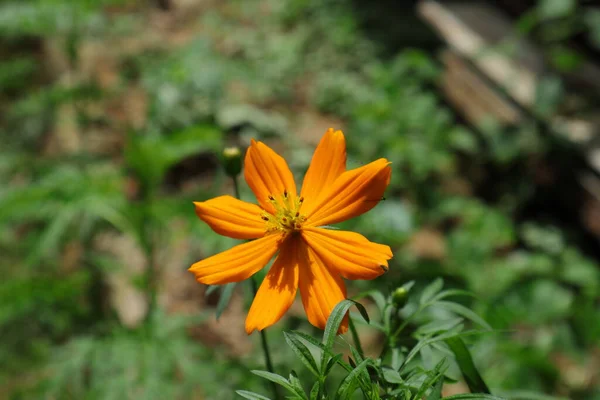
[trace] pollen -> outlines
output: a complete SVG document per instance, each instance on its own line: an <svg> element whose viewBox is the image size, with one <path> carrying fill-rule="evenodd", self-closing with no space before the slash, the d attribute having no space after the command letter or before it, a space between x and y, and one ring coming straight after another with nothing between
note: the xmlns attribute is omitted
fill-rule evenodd
<svg viewBox="0 0 600 400"><path fill-rule="evenodd" d="M286 235L302 229L302 225L306 221L306 217L302 215L300 210L304 201L303 197L290 196L290 193L285 189L281 195L276 195L270 194L268 197L268 201L274 206L275 212L274 214L263 212L260 217L265 221L267 232L271 232L280 231Z"/></svg>

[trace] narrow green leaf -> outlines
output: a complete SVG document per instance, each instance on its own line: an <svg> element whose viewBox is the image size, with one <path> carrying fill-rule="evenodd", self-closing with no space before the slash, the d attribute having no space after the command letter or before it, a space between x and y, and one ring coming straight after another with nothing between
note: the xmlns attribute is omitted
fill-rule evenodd
<svg viewBox="0 0 600 400"><path fill-rule="evenodd" d="M356 305L362 316L368 321L368 316L362 304L346 298L336 305L327 321L322 342L325 346L325 350L331 351L334 341L340 326L349 309L352 305Z"/></svg>
<svg viewBox="0 0 600 400"><path fill-rule="evenodd" d="M398 348L394 347L392 350L392 359L391 364L392 368L396 371L399 369L402 364L404 359L404 355L402 353Z"/></svg>
<svg viewBox="0 0 600 400"><path fill-rule="evenodd" d="M403 366L407 365L420 351L424 347L429 345L432 343L445 340L445 339L456 336L461 333L464 326L460 325L452 330L431 338L421 339L413 348L407 356L403 363Z"/></svg>
<svg viewBox="0 0 600 400"><path fill-rule="evenodd" d="M487 329L492 330L492 327L484 320L478 315L474 312L466 307L460 304L446 301L437 301L435 305L446 309L464 317Z"/></svg>
<svg viewBox="0 0 600 400"><path fill-rule="evenodd" d="M336 393L336 399L344 400L349 398L354 392L358 386L359 382L360 375L365 372L368 365L373 362L369 359L367 359L362 362L356 366L356 368L349 373L344 379L341 383Z"/></svg>
<svg viewBox="0 0 600 400"><path fill-rule="evenodd" d="M324 346L322 342L307 334L303 332L294 330L287 333L295 335L300 338L306 341L312 345L322 350L324 350Z"/></svg>
<svg viewBox="0 0 600 400"><path fill-rule="evenodd" d="M383 368L382 370L383 378L384 378L386 382L394 384L401 384L405 383L401 376L400 375L397 371L389 368Z"/></svg>
<svg viewBox="0 0 600 400"><path fill-rule="evenodd" d="M316 339L309 335L303 332L297 331L291 331L290 333L297 336L320 349L322 351L321 360L322 364L326 364L324 360L326 357L328 362L331 357L337 358L337 363L341 366L347 371L349 372L353 369L348 363L344 362L341 358L341 354L335 355L330 351L326 350L324 344L320 342ZM323 370L323 368L320 369Z"/></svg>
<svg viewBox="0 0 600 400"><path fill-rule="evenodd" d="M427 397L426 400L440 400L442 395L442 390L444 381L443 376L441 376L436 383Z"/></svg>
<svg viewBox="0 0 600 400"><path fill-rule="evenodd" d="M256 370L252 370L251 372L261 377L280 385L292 393L297 394L294 388L288 380L281 376L267 371Z"/></svg>
<svg viewBox="0 0 600 400"><path fill-rule="evenodd" d="M431 302L435 302L443 299L449 297L460 296L471 297L475 297L475 295L471 292L465 290L455 289L448 289L450 290L445 290L440 292L431 299Z"/></svg>
<svg viewBox="0 0 600 400"><path fill-rule="evenodd" d="M457 317L445 321L441 321L435 320L421 326L417 329L416 334L421 335L431 335L452 329L465 320L461 317Z"/></svg>
<svg viewBox="0 0 600 400"><path fill-rule="evenodd" d="M356 361L357 362L359 363L363 361L364 360L364 356L355 348L352 346L350 346L350 350L352 355Z"/></svg>
<svg viewBox="0 0 600 400"><path fill-rule="evenodd" d="M310 392L310 400L319 400L319 383L317 380L313 386Z"/></svg>
<svg viewBox="0 0 600 400"><path fill-rule="evenodd" d="M290 374L289 381L293 388L294 388L295 392L300 399L304 400L308 400L301 383L295 371L293 369Z"/></svg>
<svg viewBox="0 0 600 400"><path fill-rule="evenodd" d="M324 373L322 374L326 377L329 373L335 364L339 362L343 356L343 354L337 354L329 360L327 364Z"/></svg>
<svg viewBox="0 0 600 400"><path fill-rule="evenodd" d="M370 322L370 319L368 314L365 308L362 304L358 302L354 302L354 304L357 308L361 315L364 320L368 323Z"/></svg>
<svg viewBox="0 0 600 400"><path fill-rule="evenodd" d="M416 399L422 399L429 388L435 387L436 382L443 379L444 372L446 371L447 367L446 359L444 358L437 363L433 370L427 372L427 378L423 381L414 397Z"/></svg>
<svg viewBox="0 0 600 400"><path fill-rule="evenodd" d="M426 286L421 295L420 304L423 305L431 301L434 296L440 292L443 287L443 281L440 277L427 286Z"/></svg>
<svg viewBox="0 0 600 400"><path fill-rule="evenodd" d="M348 356L348 360L350 365L351 365L352 368L356 368L356 364L357 365L355 361L352 357Z"/></svg>
<svg viewBox="0 0 600 400"><path fill-rule="evenodd" d="M235 281L231 283L225 284L222 290L216 309L216 318L218 321L223 312L226 308L230 301L235 288L237 284Z"/></svg>
<svg viewBox="0 0 600 400"><path fill-rule="evenodd" d="M445 339L446 343L454 353L457 363L468 386L471 392L490 394L490 391L475 366L469 351L463 341L460 337L453 337Z"/></svg>
<svg viewBox="0 0 600 400"><path fill-rule="evenodd" d="M385 296L379 291L377 290L370 290L365 292L359 293L359 294L352 297L352 301L353 300L357 301L365 297L370 297L374 300L376 305L380 312L382 311L385 306L386 302Z"/></svg>
<svg viewBox="0 0 600 400"><path fill-rule="evenodd" d="M316 362L309 349L296 337L288 332L284 332L284 338L288 344L306 367L316 376L320 376L319 369Z"/></svg>
<svg viewBox="0 0 600 400"><path fill-rule="evenodd" d="M328 319L326 325L323 336L322 343L323 343L325 352L322 357L321 364L321 369L323 371L328 361L328 355L332 353L333 344L338 332L340 326L350 307L355 304L359 304L354 301L349 299L344 299L335 306Z"/></svg>
<svg viewBox="0 0 600 400"><path fill-rule="evenodd" d="M247 399L254 400L270 400L270 399L262 395L252 392L244 390L237 390L236 393L241 396Z"/></svg>
<svg viewBox="0 0 600 400"><path fill-rule="evenodd" d="M206 298L207 297L219 290L222 287L219 285L208 285L206 289L204 294Z"/></svg>
<svg viewBox="0 0 600 400"><path fill-rule="evenodd" d="M75 219L78 213L78 209L71 207L70 208L66 208L57 215L56 216L45 230L38 242L27 258L26 262L29 266L35 264L50 251L55 251L59 248L59 244L66 232L69 226Z"/></svg>

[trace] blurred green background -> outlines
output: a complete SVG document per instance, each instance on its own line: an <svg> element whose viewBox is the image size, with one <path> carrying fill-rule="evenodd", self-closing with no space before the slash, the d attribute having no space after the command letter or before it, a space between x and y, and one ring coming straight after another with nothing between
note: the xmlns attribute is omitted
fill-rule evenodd
<svg viewBox="0 0 600 400"><path fill-rule="evenodd" d="M192 203L232 191L232 185L219 167L219 152L227 145L247 146L251 137L263 140L287 157L299 180L321 135L331 126L347 133L350 168L384 156L393 162L392 181L385 201L368 214L341 225L393 247L395 255L386 278L349 284L350 295L375 287L386 294L411 279L419 289L441 276L449 287L468 289L476 296L464 302L497 331L473 339L470 344L476 364L493 392L524 398L600 399L600 249L600 202L593 196L596 179L590 148L562 133L560 121L597 121L599 91L584 82L589 65L600 66L600 10L590 2L550 0L498 2L499 12L512 22L510 35L489 47L508 59L515 59L521 39L532 41L544 62L531 104L522 105L478 71L477 59L462 62L520 116L504 121L488 111L470 113L469 95L447 88L458 80L448 75L447 42L419 13L420 2L328 0L79 0L0 0L0 394L0 399L231 399L235 389L265 391L265 384L248 371L262 366L257 334L247 338L243 325L250 300L245 284L206 291L186 270L191 263L232 246L236 241L216 235L195 216ZM270 332L276 366L285 371L299 367L281 334L282 329L296 328L319 334L307 323L300 303ZM377 349L381 338L368 329L364 331L365 348ZM478 2L462 2L462 10L468 14ZM434 321L452 311L439 309L430 316ZM242 198L253 202L250 190L242 184Z"/></svg>

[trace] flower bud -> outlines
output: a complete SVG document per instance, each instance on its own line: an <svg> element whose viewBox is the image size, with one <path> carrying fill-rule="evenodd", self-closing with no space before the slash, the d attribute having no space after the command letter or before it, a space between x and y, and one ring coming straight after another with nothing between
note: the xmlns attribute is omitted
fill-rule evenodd
<svg viewBox="0 0 600 400"><path fill-rule="evenodd" d="M392 302L394 306L398 309L400 309L405 306L408 300L408 290L404 287L397 287L399 288L395 289L392 295Z"/></svg>
<svg viewBox="0 0 600 400"><path fill-rule="evenodd" d="M222 151L221 161L224 169L226 173L229 177L233 178L237 177L240 173L242 168L242 156L241 151L239 147L227 147Z"/></svg>

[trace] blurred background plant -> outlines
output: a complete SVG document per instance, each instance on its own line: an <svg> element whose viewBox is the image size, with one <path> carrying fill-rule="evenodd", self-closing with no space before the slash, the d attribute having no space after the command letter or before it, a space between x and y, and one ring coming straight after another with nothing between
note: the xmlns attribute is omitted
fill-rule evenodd
<svg viewBox="0 0 600 400"><path fill-rule="evenodd" d="M195 217L191 202L234 191L220 167L217 154L228 145L246 146L253 136L283 152L296 172L304 171L317 141L329 126L346 131L350 168L383 156L393 161L394 172L386 200L367 215L340 225L392 246L395 256L385 279L351 284L350 296L370 292L361 298L371 318L370 326L357 322L360 342L342 343L340 354L324 375L333 374L320 394L367 397L367 384L376 384L388 398L437 398L470 391L469 372L456 363L456 347L427 340L436 336L486 328L486 333L465 337L475 364L492 393L510 398L600 398L600 291L598 207L581 187L589 188L590 146L568 140L556 117L588 118L598 114L598 89L584 81L599 63L600 10L589 2L550 0L500 3L514 25L510 35L485 49L516 58L524 37L536 46L547 66L535 89L534 103L516 107L527 117L507 125L488 115L475 124L445 89L446 64L437 57L446 44L416 15L418 2L327 0L184 0L22 1L0 0L0 154L0 264L0 398L106 399L111 398L233 398L235 389L266 394L270 387L249 371L263 368L255 335L247 338L242 327L249 301L241 286L205 290L185 271L191 263L231 246L235 241L214 234ZM277 372L296 370L287 383L310 394L314 380L306 357L299 360L297 339L318 353L321 334L309 326L297 304L270 334ZM420 309L442 291L442 277L447 289L472 293ZM393 304L393 291L410 283L405 305ZM405 323L400 336L390 334L390 326ZM471 13L480 2L464 2L460 5ZM242 198L252 201L252 193L242 184ZM511 97L510 89L500 89L501 96Z"/></svg>

